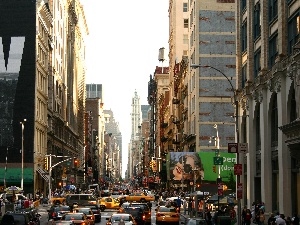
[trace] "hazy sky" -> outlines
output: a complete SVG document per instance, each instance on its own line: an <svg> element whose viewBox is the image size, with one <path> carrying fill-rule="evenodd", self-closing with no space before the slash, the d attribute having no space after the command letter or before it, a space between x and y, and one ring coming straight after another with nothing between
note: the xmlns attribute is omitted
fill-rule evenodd
<svg viewBox="0 0 300 225"><path fill-rule="evenodd" d="M98 0L81 0L85 10L86 18L90 33L86 43L87 47L86 63L87 67L87 74L86 83L99 83L103 85L104 93L103 100L105 109L110 109L113 111L116 121L119 122L123 138L123 177L127 166L128 152L128 144L130 140L131 130L131 102L135 89L140 97L141 104L147 104L148 86L149 76L154 73L156 66L163 66L158 60L159 48L164 47L166 60L163 65L168 67L168 42L169 28L168 8L169 0L116 0L112 1Z"/></svg>

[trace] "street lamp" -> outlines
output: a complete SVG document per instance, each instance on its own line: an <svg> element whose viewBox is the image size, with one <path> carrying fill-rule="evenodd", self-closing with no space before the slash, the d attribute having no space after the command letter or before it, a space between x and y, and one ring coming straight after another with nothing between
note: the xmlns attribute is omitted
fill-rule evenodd
<svg viewBox="0 0 300 225"><path fill-rule="evenodd" d="M22 141L21 145L22 143L21 152L21 189L24 190L23 188L25 187L23 186L24 180L24 128L26 120L27 119L22 119L24 120L20 122L22 131L22 139L21 143Z"/></svg>
<svg viewBox="0 0 300 225"><path fill-rule="evenodd" d="M238 125L238 117L239 115L238 102L235 89L234 88L231 81L230 80L222 71L212 66L206 65L198 65L192 64L190 67L194 69L199 68L210 68L216 71L217 71L225 77L229 83L230 84L234 99L235 109L235 115L236 119L235 120L236 138L237 144L239 144L239 140ZM237 191L237 187L240 183L240 175L237 175L236 188L236 196L238 203L238 210L237 208L238 216L238 224L241 224L241 205L240 198L238 198ZM239 164L239 154L237 151L237 164Z"/></svg>

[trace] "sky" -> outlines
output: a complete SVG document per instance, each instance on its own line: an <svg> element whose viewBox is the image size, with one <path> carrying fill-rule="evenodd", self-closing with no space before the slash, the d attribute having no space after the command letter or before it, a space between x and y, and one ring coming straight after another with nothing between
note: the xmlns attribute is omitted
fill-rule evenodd
<svg viewBox="0 0 300 225"><path fill-rule="evenodd" d="M123 139L122 144L123 157L122 169L123 178L127 167L128 155L128 145L130 141L131 129L131 103L135 90L140 97L140 103L147 106L148 84L150 77L154 73L156 66L168 66L168 53L169 21L168 12L169 0L116 0L112 1L98 0L81 0L85 13L89 34L86 41L86 62L87 72L86 83L103 84L103 100L105 109L112 109L115 119L119 124ZM165 57L166 61L162 64L158 59L159 48L165 47Z"/></svg>

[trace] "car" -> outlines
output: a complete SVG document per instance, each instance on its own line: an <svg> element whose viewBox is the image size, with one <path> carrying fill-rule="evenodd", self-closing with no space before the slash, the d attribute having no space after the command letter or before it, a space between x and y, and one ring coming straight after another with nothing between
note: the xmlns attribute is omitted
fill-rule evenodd
<svg viewBox="0 0 300 225"><path fill-rule="evenodd" d="M90 225L90 222L87 217L84 213L73 213L72 212L64 214L62 218L60 219L63 221L74 221L72 222L76 225Z"/></svg>
<svg viewBox="0 0 300 225"><path fill-rule="evenodd" d="M83 207L79 207L81 208L75 208L74 207L73 212L80 213L85 213L87 217L90 222L90 225L94 225L95 223L95 216L92 210L90 209L92 208Z"/></svg>
<svg viewBox="0 0 300 225"><path fill-rule="evenodd" d="M71 207L71 210L75 204L76 207L87 207L91 208L95 216L96 223L97 223L101 221L101 215L99 202L97 197L92 194L68 194L66 197L66 204Z"/></svg>
<svg viewBox="0 0 300 225"><path fill-rule="evenodd" d="M48 221L47 225L75 225L74 221L70 220L71 221L65 221L59 220L57 221L52 220Z"/></svg>
<svg viewBox="0 0 300 225"><path fill-rule="evenodd" d="M33 225L37 224L33 221L31 221L28 215L29 214L18 212L6 212L2 217L0 225Z"/></svg>
<svg viewBox="0 0 300 225"><path fill-rule="evenodd" d="M156 224L171 223L175 223L179 224L180 216L180 215L175 207L171 206L170 207L164 206L158 206L156 209Z"/></svg>
<svg viewBox="0 0 300 225"><path fill-rule="evenodd" d="M126 202L122 204L119 210L121 213L122 211L125 207L131 206L134 207L141 207L143 209L144 213L143 212L145 219L145 224L149 225L150 223L151 225L151 209L149 208L148 203L131 202Z"/></svg>
<svg viewBox="0 0 300 225"><path fill-rule="evenodd" d="M64 197L53 197L50 199L50 203L56 205L64 204L66 200L66 198Z"/></svg>
<svg viewBox="0 0 300 225"><path fill-rule="evenodd" d="M138 192L134 192L136 193L132 193L126 196L125 199L127 201L145 202L154 201L154 196L148 195L143 194L145 193Z"/></svg>
<svg viewBox="0 0 300 225"><path fill-rule="evenodd" d="M137 225L136 221L135 220L131 214L125 213L114 213L116 214L112 214L110 218L106 218L106 220L108 220L106 224L107 225L118 225L121 220L124 221L125 225Z"/></svg>
<svg viewBox="0 0 300 225"><path fill-rule="evenodd" d="M108 197L104 197L100 199L100 207L101 211L104 211L106 209L119 209L120 207L120 200L117 198Z"/></svg>
<svg viewBox="0 0 300 225"><path fill-rule="evenodd" d="M101 190L101 197L106 197L111 196L111 193L109 189L103 189L105 190Z"/></svg>
<svg viewBox="0 0 300 225"><path fill-rule="evenodd" d="M182 221L181 224L188 225L207 225L206 220L202 218L197 218L193 217L195 218L190 218L186 219L183 223Z"/></svg>
<svg viewBox="0 0 300 225"><path fill-rule="evenodd" d="M53 207L52 205L48 211L47 209L48 213L48 221L52 219L52 220L56 221L61 219L64 214L68 212L71 212L71 208L69 206L63 205L53 205Z"/></svg>
<svg viewBox="0 0 300 225"><path fill-rule="evenodd" d="M145 225L146 222L145 221L146 217L145 219L145 213L141 207L135 206L130 206L122 208L122 211L118 211L121 213L126 213L131 214L134 218L137 224L138 225Z"/></svg>

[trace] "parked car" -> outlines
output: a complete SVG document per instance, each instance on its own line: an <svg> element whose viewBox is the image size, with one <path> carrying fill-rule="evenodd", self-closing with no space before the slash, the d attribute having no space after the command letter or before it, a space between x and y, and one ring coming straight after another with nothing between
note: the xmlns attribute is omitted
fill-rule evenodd
<svg viewBox="0 0 300 225"><path fill-rule="evenodd" d="M122 220L125 224L126 225L128 224L133 225L137 225L137 224L135 220L131 214L125 213L114 213L116 214L112 214L110 218L106 218L106 220L108 220L106 224L107 225L118 225Z"/></svg>
<svg viewBox="0 0 300 225"><path fill-rule="evenodd" d="M53 220L55 221L60 220L65 213L70 212L71 212L71 208L69 206L63 205L61 206L57 205L53 205L53 207L52 205L48 211L47 209L48 213L48 220L54 219Z"/></svg>
<svg viewBox="0 0 300 225"><path fill-rule="evenodd" d="M172 206L169 207L165 206L158 206L156 210L156 224L171 223L177 223L178 225L180 218L180 216L176 208Z"/></svg>

